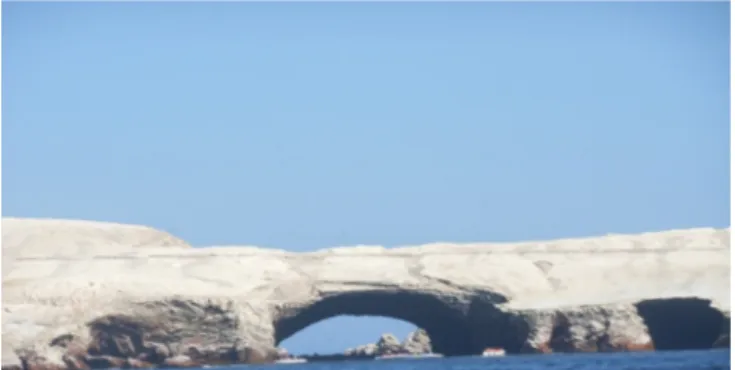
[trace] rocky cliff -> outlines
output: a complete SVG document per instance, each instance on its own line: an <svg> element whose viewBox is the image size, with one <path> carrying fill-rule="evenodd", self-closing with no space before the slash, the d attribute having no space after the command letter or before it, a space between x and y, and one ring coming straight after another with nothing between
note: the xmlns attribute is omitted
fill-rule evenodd
<svg viewBox="0 0 735 370"><path fill-rule="evenodd" d="M3 219L3 368L77 368L132 367L271 362L278 343L313 323L340 314L389 316L414 323L428 332L435 352L447 355L477 354L487 347L504 347L507 352L612 351L690 348L707 348L729 342L730 229L697 229L520 243L431 244L387 249L377 246L340 247L302 254L247 246L194 248L169 234L146 227L81 221Z"/></svg>

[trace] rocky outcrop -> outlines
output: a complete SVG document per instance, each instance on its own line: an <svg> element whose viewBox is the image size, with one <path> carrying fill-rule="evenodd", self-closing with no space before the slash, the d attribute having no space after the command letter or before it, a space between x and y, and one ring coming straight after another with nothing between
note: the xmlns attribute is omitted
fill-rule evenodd
<svg viewBox="0 0 735 370"><path fill-rule="evenodd" d="M192 248L176 237L147 227L76 221L3 219L3 368L72 369L272 362L278 343L306 327L328 317L347 314L386 316L412 322L428 332L434 352L452 355L480 353L486 347L503 347L508 353L649 350L656 348L709 348L722 336L729 314L729 229L698 229L537 242L493 244L432 244L389 249L373 246L328 249L304 254L251 247Z"/></svg>
<svg viewBox="0 0 735 370"><path fill-rule="evenodd" d="M371 343L346 350L345 353L346 356L363 357L373 357L386 355L403 354L421 354L432 353L431 341L425 330L421 329L415 331L410 333L402 344L393 334L383 334L376 343Z"/></svg>
<svg viewBox="0 0 735 370"><path fill-rule="evenodd" d="M383 334L376 343L370 343L346 350L345 353L346 356L363 357L373 357L382 355L403 353L403 349L398 339L392 334Z"/></svg>
<svg viewBox="0 0 735 370"><path fill-rule="evenodd" d="M91 369L114 368L185 367L239 363L268 363L276 359L276 351L248 345L237 334L236 318L214 305L198 305L185 301L170 301L163 304L159 302L136 312L103 316L86 323L86 330L81 331L81 335L64 334L50 340L46 346L40 345L23 347L18 351L23 368L43 369L49 368Z"/></svg>
<svg viewBox="0 0 735 370"><path fill-rule="evenodd" d="M617 305L589 306L569 308L549 311L526 312L520 316L524 317L528 327L532 329L530 335L523 340L518 341L521 347L519 352L525 353L582 352L604 352L654 350L654 344L642 319L633 304L619 304Z"/></svg>
<svg viewBox="0 0 735 370"><path fill-rule="evenodd" d="M391 334L383 334L376 344L376 350L378 354L398 354L404 351L399 340L395 336Z"/></svg>
<svg viewBox="0 0 735 370"><path fill-rule="evenodd" d="M431 340L427 332L423 329L417 329L409 334L402 344L403 349L406 353L413 354L422 354L433 353L432 349Z"/></svg>

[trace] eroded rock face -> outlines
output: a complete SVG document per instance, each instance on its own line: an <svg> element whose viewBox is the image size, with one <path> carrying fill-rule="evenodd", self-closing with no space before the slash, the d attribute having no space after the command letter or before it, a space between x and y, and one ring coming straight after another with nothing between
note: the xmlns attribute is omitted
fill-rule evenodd
<svg viewBox="0 0 735 370"><path fill-rule="evenodd" d="M84 338L66 334L53 339L49 344L51 351L31 351L23 356L29 360L27 367L42 369L62 367L71 369L150 368L158 366L173 367L196 367L204 365L220 365L240 363L269 363L275 359L277 353L249 346L237 337L237 320L221 308L211 305L198 305L191 301L167 301L166 309L162 310L162 301L154 305L142 304L131 315L107 315L88 322L88 335ZM56 355L49 357L49 352Z"/></svg>
<svg viewBox="0 0 735 370"><path fill-rule="evenodd" d="M402 345L405 352L412 354L421 354L432 353L432 349L431 340L427 332L423 329L418 329L410 333L404 341Z"/></svg>
<svg viewBox="0 0 735 370"><path fill-rule="evenodd" d="M528 322L528 327L532 329L523 344L521 352L539 353L566 352L606 352L652 350L653 346L652 340L643 321L638 315L635 306L628 304L621 305L587 306L549 311L527 311L517 313Z"/></svg>
<svg viewBox="0 0 735 370"><path fill-rule="evenodd" d="M301 254L247 247L217 247L193 249L175 237L150 228L88 222L3 219L3 241L3 262L3 369L89 369L106 367L195 366L203 364L265 363L277 358L276 344L304 328L325 318L343 314L388 316L409 321L426 330L434 352L447 355L480 353L485 347L501 347L511 352L624 351L680 346L696 348L724 342L724 311L729 312L729 230L698 229L593 238L507 244L437 244L389 249L378 247L340 248ZM666 321L656 321L663 316L688 319L706 327L706 335L695 334L686 324L673 331ZM394 350L396 341L386 339L379 347ZM63 248L53 244L53 240L65 240ZM419 349L424 343L417 339L411 346Z"/></svg>
<svg viewBox="0 0 735 370"><path fill-rule="evenodd" d="M383 334L376 344L377 349L378 353L383 354L398 354L404 352L400 342L394 335L390 334Z"/></svg>

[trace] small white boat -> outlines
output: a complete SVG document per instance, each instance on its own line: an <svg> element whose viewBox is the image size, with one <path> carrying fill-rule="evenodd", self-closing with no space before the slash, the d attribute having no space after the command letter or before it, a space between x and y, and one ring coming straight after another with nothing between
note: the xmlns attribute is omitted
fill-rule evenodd
<svg viewBox="0 0 735 370"><path fill-rule="evenodd" d="M307 361L306 359L302 358L283 358L285 359L280 359L275 361L275 364L293 364L306 363Z"/></svg>
<svg viewBox="0 0 735 370"><path fill-rule="evenodd" d="M482 357L496 357L505 356L506 352L503 348L487 348L482 352Z"/></svg>
<svg viewBox="0 0 735 370"><path fill-rule="evenodd" d="M410 359L433 358L440 358L444 356L436 353L427 353L425 354L401 354L383 355L375 357L375 360L404 359Z"/></svg>

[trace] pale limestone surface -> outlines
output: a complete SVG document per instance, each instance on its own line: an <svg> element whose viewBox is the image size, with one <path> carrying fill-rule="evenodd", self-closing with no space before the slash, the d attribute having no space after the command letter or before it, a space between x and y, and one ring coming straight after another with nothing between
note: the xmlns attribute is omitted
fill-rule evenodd
<svg viewBox="0 0 735 370"><path fill-rule="evenodd" d="M2 218L2 237L3 259L13 259L17 257L30 258L34 257L47 258L61 258L82 256L91 257L98 254L105 255L125 252L139 248L157 247L176 248L191 248L186 242L169 234L145 226L78 220L4 218Z"/></svg>
<svg viewBox="0 0 735 370"><path fill-rule="evenodd" d="M510 310L546 310L588 305L627 305L645 299L668 297L697 297L709 299L720 309L729 311L730 293L730 230L705 228L640 234L515 243L432 244L388 249L377 246L326 249L308 253L292 253L280 250L232 246L193 249L185 242L169 234L146 227L83 221L22 219L3 218L3 348L42 350L53 337L66 333L84 336L86 322L108 314L129 314L155 317L161 313L142 304L165 301L172 298L227 307L239 320L242 339L272 346L275 340L274 324L286 309L302 309L327 296L349 292L381 292L414 291L443 296L458 296L487 292L502 296L508 301L499 307Z"/></svg>

